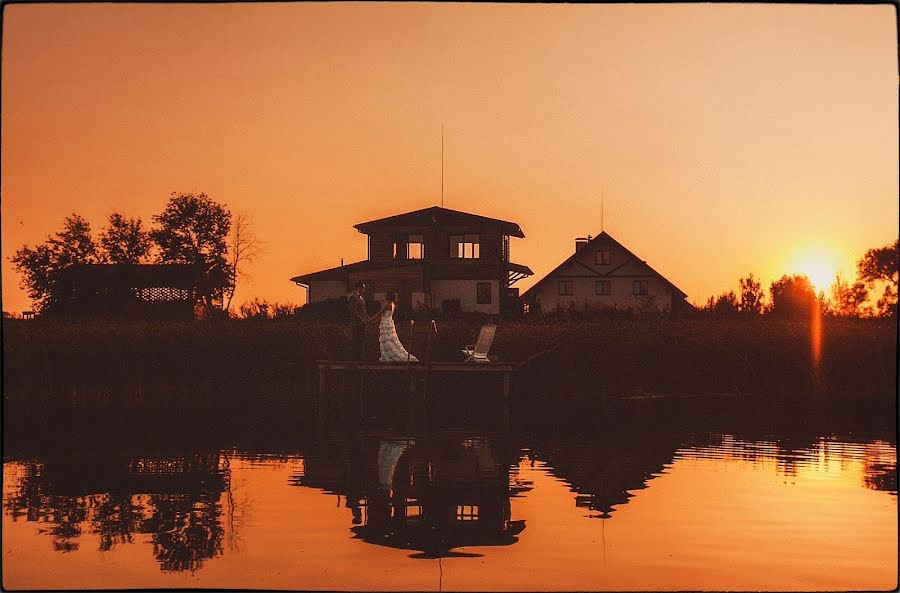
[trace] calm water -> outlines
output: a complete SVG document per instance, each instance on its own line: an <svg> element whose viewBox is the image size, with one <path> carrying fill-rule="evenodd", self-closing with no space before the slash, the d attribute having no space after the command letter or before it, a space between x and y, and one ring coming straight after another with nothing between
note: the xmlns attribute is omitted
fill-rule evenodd
<svg viewBox="0 0 900 593"><path fill-rule="evenodd" d="M890 589L897 585L897 499L895 443L884 440L818 436L792 440L719 434L642 434L634 430L588 438L519 440L448 431L419 440L388 433L330 437L326 442L302 443L273 455L231 448L143 453L139 447L46 448L34 457L18 453L3 462L3 584L10 588L154 588L167 587L430 590L665 590L669 589L792 590Z"/></svg>

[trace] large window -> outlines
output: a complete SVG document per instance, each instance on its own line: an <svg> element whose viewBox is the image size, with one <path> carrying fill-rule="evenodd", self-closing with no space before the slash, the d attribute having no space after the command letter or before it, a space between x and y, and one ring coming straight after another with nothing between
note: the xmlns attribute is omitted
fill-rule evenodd
<svg viewBox="0 0 900 593"><path fill-rule="evenodd" d="M634 280L633 283L633 295L648 295L648 280Z"/></svg>
<svg viewBox="0 0 900 593"><path fill-rule="evenodd" d="M423 235L418 234L406 235L396 236L393 243L393 257L396 259L424 259L424 244Z"/></svg>
<svg viewBox="0 0 900 593"><path fill-rule="evenodd" d="M602 279L600 280L596 280L596 286L595 290L597 295L607 296L611 294L610 289L610 280L606 279Z"/></svg>
<svg viewBox="0 0 900 593"><path fill-rule="evenodd" d="M574 280L558 280L558 294L564 296L572 296L574 293Z"/></svg>
<svg viewBox="0 0 900 593"><path fill-rule="evenodd" d="M475 259L480 258L480 243L478 234L452 234L450 237L450 258Z"/></svg>
<svg viewBox="0 0 900 593"><path fill-rule="evenodd" d="M480 305L488 305L492 303L492 291L490 282L477 282L476 287L476 303Z"/></svg>
<svg viewBox="0 0 900 593"><path fill-rule="evenodd" d="M408 259L424 259L424 241L422 235L410 235L408 241Z"/></svg>
<svg viewBox="0 0 900 593"><path fill-rule="evenodd" d="M611 261L611 250L603 248L597 251L595 257L595 265L610 265Z"/></svg>

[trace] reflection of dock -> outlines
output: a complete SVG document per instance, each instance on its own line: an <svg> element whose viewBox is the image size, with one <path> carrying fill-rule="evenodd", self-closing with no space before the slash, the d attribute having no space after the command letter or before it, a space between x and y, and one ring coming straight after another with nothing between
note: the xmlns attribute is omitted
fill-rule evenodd
<svg viewBox="0 0 900 593"><path fill-rule="evenodd" d="M433 381L439 381L444 385L453 377L499 376L502 380L501 390L480 392L481 397L489 398L494 395L502 405L502 423L504 431L509 431L509 402L513 375L519 366L508 363L418 362L410 363L385 363L342 361L317 361L318 375L317 406L317 421L320 434L325 432L328 413L334 402L331 379L335 376L339 377L342 385L346 385L345 378L352 377L351 387L360 398L368 380L377 377L407 377L407 401L410 429L416 426L414 417L418 408L420 416L419 430L426 430L428 401L426 396L432 393ZM346 400L342 392L339 396L341 407L341 416L345 415ZM419 396L423 397L421 403L417 403Z"/></svg>

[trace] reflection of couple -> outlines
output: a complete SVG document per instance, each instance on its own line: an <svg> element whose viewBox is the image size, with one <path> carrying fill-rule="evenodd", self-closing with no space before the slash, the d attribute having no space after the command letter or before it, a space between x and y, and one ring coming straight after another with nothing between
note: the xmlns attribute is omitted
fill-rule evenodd
<svg viewBox="0 0 900 593"><path fill-rule="evenodd" d="M370 325L379 324L379 341L381 354L380 362L405 362L409 361L418 362L417 358L406 351L398 337L393 319L393 313L396 307L397 294L393 292L389 293L381 309L373 317L368 317L364 298L366 287L364 283L357 282L355 291L351 293L348 299L351 321L353 356L353 360L364 360L366 327Z"/></svg>

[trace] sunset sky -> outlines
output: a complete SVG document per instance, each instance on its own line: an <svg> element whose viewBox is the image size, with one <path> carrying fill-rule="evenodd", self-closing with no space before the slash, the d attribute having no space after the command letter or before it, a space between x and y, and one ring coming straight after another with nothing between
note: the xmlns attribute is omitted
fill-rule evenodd
<svg viewBox="0 0 900 593"><path fill-rule="evenodd" d="M524 290L572 253L575 237L600 232L600 194L605 191L605 229L696 301L737 286L737 277L753 271L767 284L787 272L829 276L839 267L852 276L854 262L869 248L888 244L898 237L898 81L894 6L764 5L578 5L330 3L4 5L2 61L2 309L16 312L31 307L9 258L21 244L40 242L74 211L86 216L97 231L114 208L149 223L173 191L201 191L252 217L266 250L235 298L303 302L304 294L288 278L366 257L366 239L352 224L440 203L441 125L445 126L445 206L520 223L527 238L512 240L512 260L530 266L537 275L518 285Z"/></svg>

